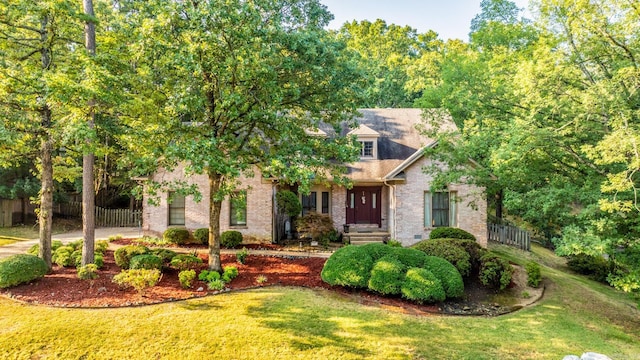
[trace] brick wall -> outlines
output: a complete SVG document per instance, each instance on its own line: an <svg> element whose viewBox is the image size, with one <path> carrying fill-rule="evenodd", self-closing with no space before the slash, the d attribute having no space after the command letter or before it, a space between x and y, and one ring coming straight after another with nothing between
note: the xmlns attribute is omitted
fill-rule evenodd
<svg viewBox="0 0 640 360"><path fill-rule="evenodd" d="M244 242L271 242L272 232L273 186L271 182L263 180L261 175L255 170L253 177L244 177L240 178L242 185L238 190L247 190L247 226L230 226L230 204L227 198L223 201L220 221L221 231L230 230L237 230L244 234ZM185 198L185 227L190 230L194 230L198 228L208 227L209 221L209 201L208 178L204 175L196 175L185 178L183 168L179 167L172 172L160 171L154 176L154 180L162 181L186 180L191 184L197 184L202 194L202 200L196 203L192 197ZM167 193L159 193L159 206L149 205L149 196L145 193L143 216L143 234L159 236L168 228L168 210Z"/></svg>
<svg viewBox="0 0 640 360"><path fill-rule="evenodd" d="M424 158L411 165L405 172L407 182L395 185L396 200L395 209L391 209L392 220L395 224L395 232L390 235L405 246L411 245L423 239L428 239L432 228L424 226L424 193L428 191L433 178L421 170L425 166L430 165L430 160ZM482 195L482 189L474 186L462 184L449 185L449 191L456 191L460 201L457 204L457 227L472 233L480 244L486 248L487 242L486 211L486 201Z"/></svg>

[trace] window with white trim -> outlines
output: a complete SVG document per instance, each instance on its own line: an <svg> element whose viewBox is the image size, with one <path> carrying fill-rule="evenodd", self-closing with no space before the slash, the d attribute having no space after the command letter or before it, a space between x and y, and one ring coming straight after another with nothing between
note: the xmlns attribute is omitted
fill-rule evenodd
<svg viewBox="0 0 640 360"><path fill-rule="evenodd" d="M428 228L439 227L457 227L457 209L456 192L443 191L434 193L428 192L424 192L424 226Z"/></svg>
<svg viewBox="0 0 640 360"><path fill-rule="evenodd" d="M360 156L363 158L373 158L375 157L374 148L374 141L360 141L361 145L361 152Z"/></svg>
<svg viewBox="0 0 640 360"><path fill-rule="evenodd" d="M329 191L312 191L307 195L301 195L302 213L303 216L311 212L326 214L330 214L330 195Z"/></svg>
<svg viewBox="0 0 640 360"><path fill-rule="evenodd" d="M168 196L168 201L169 205L168 208L168 225L185 225L185 196L170 192Z"/></svg>

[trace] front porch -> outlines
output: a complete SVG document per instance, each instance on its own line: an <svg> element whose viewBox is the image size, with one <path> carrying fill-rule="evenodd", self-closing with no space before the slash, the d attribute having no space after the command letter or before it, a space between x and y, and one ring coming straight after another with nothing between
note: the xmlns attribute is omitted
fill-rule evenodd
<svg viewBox="0 0 640 360"><path fill-rule="evenodd" d="M385 229L379 228L377 224L348 224L348 232L344 231L343 236L345 243L349 243L353 245L361 245L371 243L386 243L390 237L390 233ZM346 225L344 230L347 230Z"/></svg>

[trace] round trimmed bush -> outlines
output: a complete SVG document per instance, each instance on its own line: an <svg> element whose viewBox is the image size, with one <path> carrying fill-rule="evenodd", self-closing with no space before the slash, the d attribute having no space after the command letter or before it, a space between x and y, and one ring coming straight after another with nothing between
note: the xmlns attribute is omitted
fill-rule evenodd
<svg viewBox="0 0 640 360"><path fill-rule="evenodd" d="M190 239L190 235L189 231L185 228L168 228L163 234L163 240L173 244L182 245L188 243Z"/></svg>
<svg viewBox="0 0 640 360"><path fill-rule="evenodd" d="M368 283L368 287L369 289L385 295L399 294L405 276L406 266L400 262L397 258L392 255L387 255L376 261L373 266Z"/></svg>
<svg viewBox="0 0 640 360"><path fill-rule="evenodd" d="M394 247L390 247L389 251L389 255L396 257L400 262L408 267L423 267L425 259L427 255L423 252L415 249L410 248Z"/></svg>
<svg viewBox="0 0 640 360"><path fill-rule="evenodd" d="M228 230L230 231L226 231L221 234L220 242L222 247L229 248L234 248L242 243L243 237L241 232L232 230Z"/></svg>
<svg viewBox="0 0 640 360"><path fill-rule="evenodd" d="M151 254L144 254L142 255L138 255L131 258L130 263L129 269L147 269L149 270L154 269L161 270L163 265L163 261L159 256Z"/></svg>
<svg viewBox="0 0 640 360"><path fill-rule="evenodd" d="M46 263L40 258L34 255L26 254L16 254L8 257L4 259L0 260L0 288L5 288L29 282L43 277L48 271Z"/></svg>
<svg viewBox="0 0 640 360"><path fill-rule="evenodd" d="M464 293L464 283L462 277L457 269L453 265L443 258L432 256L426 256L424 268L427 270L431 271L441 283L443 289L447 298L456 298L461 297Z"/></svg>
<svg viewBox="0 0 640 360"><path fill-rule="evenodd" d="M446 239L461 247L468 253L470 257L470 261L472 270L477 271L480 266L480 258L486 254L488 251L475 241L466 239Z"/></svg>
<svg viewBox="0 0 640 360"><path fill-rule="evenodd" d="M73 255L76 250L71 246L61 246L52 253L52 262L56 263L59 266L64 267L68 267L75 266L75 259L77 254ZM81 251L80 254L81 256Z"/></svg>
<svg viewBox="0 0 640 360"><path fill-rule="evenodd" d="M147 247L140 245L127 245L115 250L114 257L116 265L122 269L129 269L130 265L130 261L134 256L147 254L151 252Z"/></svg>
<svg viewBox="0 0 640 360"><path fill-rule="evenodd" d="M404 280L401 286L401 293L404 298L421 303L425 302L429 303L438 302L445 300L446 294L439 279L429 270L422 268L411 267L407 272Z"/></svg>
<svg viewBox="0 0 640 360"><path fill-rule="evenodd" d="M170 264L171 260L178 254L174 251L169 249L162 248L159 248L151 250L151 254L158 256L162 261L165 264Z"/></svg>
<svg viewBox="0 0 640 360"><path fill-rule="evenodd" d="M203 263L202 259L196 256L185 254L177 254L171 261L171 266L177 269L182 271L184 270L195 269Z"/></svg>
<svg viewBox="0 0 640 360"><path fill-rule="evenodd" d="M475 241L477 240L474 235L464 230L458 228L446 227L439 227L432 230L429 235L429 239L453 238L454 239L466 239Z"/></svg>
<svg viewBox="0 0 640 360"><path fill-rule="evenodd" d="M371 270L373 267L374 261L366 249L366 245L358 246L349 245L336 250L325 263L321 275L322 280L331 285L337 285L356 288L367 288Z"/></svg>
<svg viewBox="0 0 640 360"><path fill-rule="evenodd" d="M482 284L489 287L499 290L504 290L511 282L512 275L514 270L508 261L492 253L488 253L481 258L481 263L479 277Z"/></svg>
<svg viewBox="0 0 640 360"><path fill-rule="evenodd" d="M204 245L208 245L209 241L209 229L207 228L199 228L193 231L193 237L197 243Z"/></svg>
<svg viewBox="0 0 640 360"><path fill-rule="evenodd" d="M457 268L461 275L468 276L470 273L471 268L470 257L465 249L446 239L439 239L435 240L428 240L422 241L414 245L413 247L427 254L427 255L440 257L446 260L452 264Z"/></svg>
<svg viewBox="0 0 640 360"><path fill-rule="evenodd" d="M359 246L361 248L371 257L374 262L390 253L394 248L382 243L371 243Z"/></svg>

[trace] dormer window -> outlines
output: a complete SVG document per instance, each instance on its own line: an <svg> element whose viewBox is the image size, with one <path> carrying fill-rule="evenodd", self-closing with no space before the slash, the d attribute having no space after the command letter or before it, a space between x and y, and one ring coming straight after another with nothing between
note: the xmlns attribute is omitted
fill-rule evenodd
<svg viewBox="0 0 640 360"><path fill-rule="evenodd" d="M360 155L361 159L378 159L378 138L381 136L378 132L365 125L361 124L357 129L355 129L348 133L348 135L355 135L360 143L361 144Z"/></svg>
<svg viewBox="0 0 640 360"><path fill-rule="evenodd" d="M361 141L361 155L359 155L363 158L374 158L374 142L372 141Z"/></svg>

